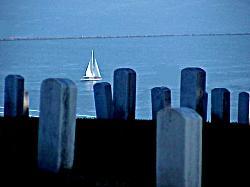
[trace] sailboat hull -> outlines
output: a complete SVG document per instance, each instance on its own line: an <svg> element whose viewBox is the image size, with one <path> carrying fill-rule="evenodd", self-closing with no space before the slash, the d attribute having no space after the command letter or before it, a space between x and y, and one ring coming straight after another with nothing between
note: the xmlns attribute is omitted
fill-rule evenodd
<svg viewBox="0 0 250 187"><path fill-rule="evenodd" d="M84 81L97 81L102 80L102 77L83 77L79 80Z"/></svg>

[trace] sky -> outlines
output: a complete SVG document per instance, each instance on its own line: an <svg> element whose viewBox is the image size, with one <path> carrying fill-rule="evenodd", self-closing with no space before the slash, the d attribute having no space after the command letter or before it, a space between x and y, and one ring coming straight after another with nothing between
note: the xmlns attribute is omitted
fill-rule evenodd
<svg viewBox="0 0 250 187"><path fill-rule="evenodd" d="M82 35L86 36L107 35L137 35L160 34L181 34L204 33L241 33L250 32L250 1L248 0L149 0L109 0L105 1L101 0L45 0L41 1L33 0L27 0L23 1L17 0L0 0L0 38L6 38L14 36L18 37L57 36L77 36Z"/></svg>

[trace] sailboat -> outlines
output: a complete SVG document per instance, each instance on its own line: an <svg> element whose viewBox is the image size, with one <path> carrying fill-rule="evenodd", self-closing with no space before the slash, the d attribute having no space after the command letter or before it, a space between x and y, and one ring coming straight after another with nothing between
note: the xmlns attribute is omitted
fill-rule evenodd
<svg viewBox="0 0 250 187"><path fill-rule="evenodd" d="M85 75L79 80L84 81L95 81L102 80L102 79L99 69L97 62L94 56L94 50L92 50L91 53L91 58L85 71Z"/></svg>

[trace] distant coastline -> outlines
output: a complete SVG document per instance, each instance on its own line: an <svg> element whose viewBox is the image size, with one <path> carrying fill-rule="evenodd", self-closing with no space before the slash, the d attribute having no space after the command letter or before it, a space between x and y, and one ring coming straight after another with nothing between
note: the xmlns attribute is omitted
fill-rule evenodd
<svg viewBox="0 0 250 187"><path fill-rule="evenodd" d="M5 38L0 38L0 41L17 41L22 40L20 41L27 40L69 40L88 39L116 39L123 38L121 39L128 38L148 38L167 37L193 37L212 36L249 36L250 34L250 32L246 32L242 33L201 33L181 34L159 34L139 35L119 35L113 36L109 35L91 36L83 36L85 35L77 36L32 36L23 37L17 36L13 36Z"/></svg>

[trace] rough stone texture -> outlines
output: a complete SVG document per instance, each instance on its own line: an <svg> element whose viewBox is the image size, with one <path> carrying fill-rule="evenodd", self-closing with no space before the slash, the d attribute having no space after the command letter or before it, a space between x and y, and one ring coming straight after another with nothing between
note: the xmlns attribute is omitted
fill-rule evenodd
<svg viewBox="0 0 250 187"><path fill-rule="evenodd" d="M248 92L241 92L240 94L239 92L238 105L238 123L244 125L250 125L250 118L249 107L250 103L249 100L250 96Z"/></svg>
<svg viewBox="0 0 250 187"><path fill-rule="evenodd" d="M102 83L96 83L94 86L94 95L95 101L96 115L98 119L112 119L113 117L113 110L112 95L111 86L109 83L105 82L100 82Z"/></svg>
<svg viewBox="0 0 250 187"><path fill-rule="evenodd" d="M77 89L75 85L71 80L65 79L47 79L42 82L41 88L40 109L39 127L38 146L38 167L41 169L53 172L58 172L61 168L65 168L69 169L73 166L74 153L75 131L76 109L76 103Z"/></svg>
<svg viewBox="0 0 250 187"><path fill-rule="evenodd" d="M207 120L207 113L208 105L207 107L208 103L208 94L209 93L205 92L203 98L203 117L202 115L203 122L206 122Z"/></svg>
<svg viewBox="0 0 250 187"><path fill-rule="evenodd" d="M23 115L23 106L24 88L24 79L22 76L18 75L8 75L5 79L4 101L4 116L7 117L19 117Z"/></svg>
<svg viewBox="0 0 250 187"><path fill-rule="evenodd" d="M29 115L29 95L28 91L25 90L24 92L23 103L23 116L24 116L28 117Z"/></svg>
<svg viewBox="0 0 250 187"><path fill-rule="evenodd" d="M156 159L156 179L157 187L201 187L201 171L202 151L202 119L199 114L192 109L188 108L181 108L175 109L166 107L158 112L157 119L157 136Z"/></svg>
<svg viewBox="0 0 250 187"><path fill-rule="evenodd" d="M155 87L151 89L151 93L152 111L152 119L155 120L156 120L157 116L157 112L162 109L166 107L171 107L171 90L169 88L165 87Z"/></svg>
<svg viewBox="0 0 250 187"><path fill-rule="evenodd" d="M217 124L223 125L231 123L230 122L230 93L227 89L223 88L214 88L211 92L211 122Z"/></svg>
<svg viewBox="0 0 250 187"><path fill-rule="evenodd" d="M136 73L134 70L127 68L119 68L121 69L116 69L114 72L114 80L113 93L114 113L114 118L117 119L125 119L123 120L131 119L135 119L135 113L136 93Z"/></svg>
<svg viewBox="0 0 250 187"><path fill-rule="evenodd" d="M205 89L206 89L206 73L203 69L199 68L186 68L181 71L181 83L180 102L180 106L182 107L186 107L191 108L198 112L202 117L203 121L206 121L206 118L207 114L206 115L207 108L206 110L207 102L207 97Z"/></svg>

